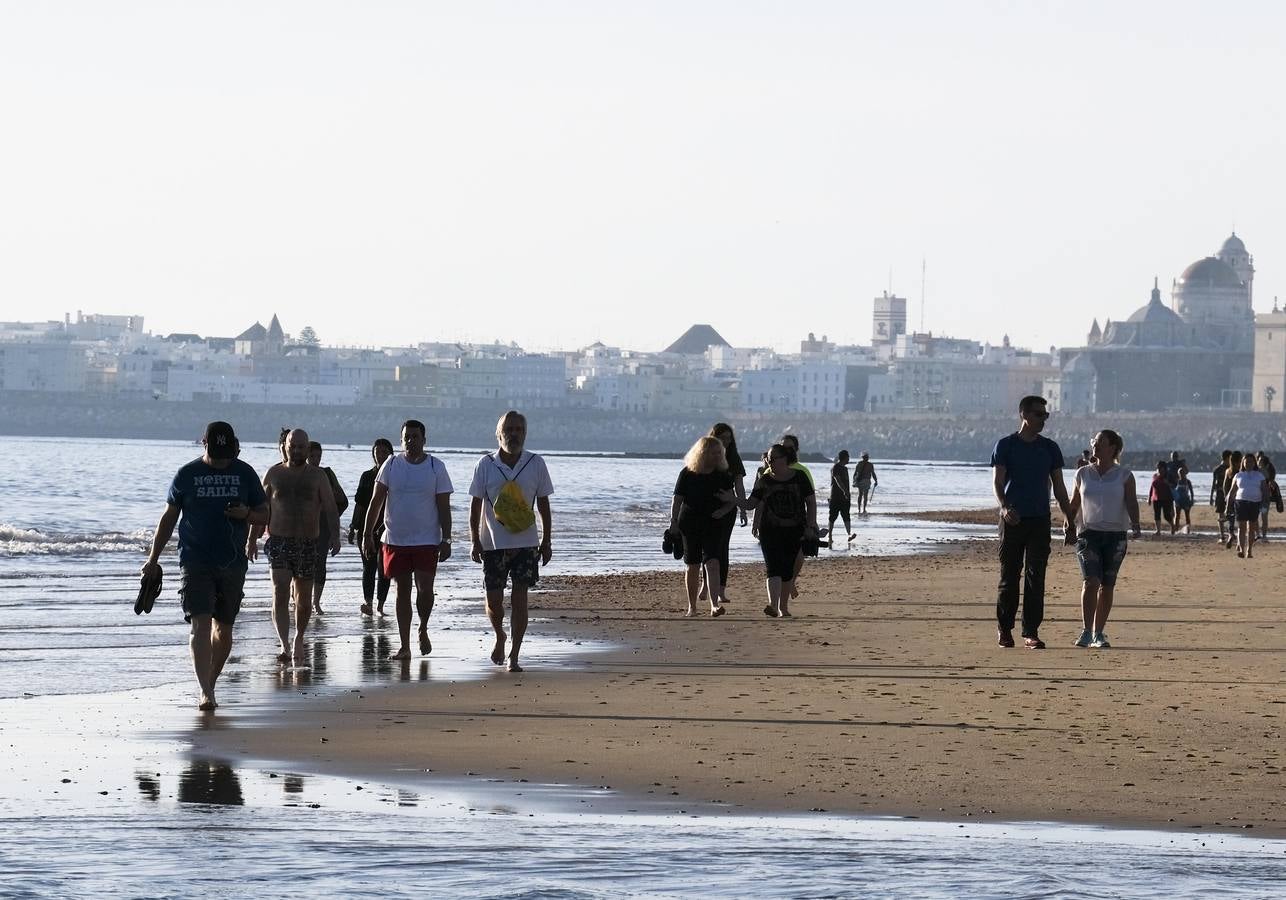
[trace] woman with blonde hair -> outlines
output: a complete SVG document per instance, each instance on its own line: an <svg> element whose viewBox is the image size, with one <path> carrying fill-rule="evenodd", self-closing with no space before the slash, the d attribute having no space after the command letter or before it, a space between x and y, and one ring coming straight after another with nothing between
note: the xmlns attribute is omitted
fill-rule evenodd
<svg viewBox="0 0 1286 900"><path fill-rule="evenodd" d="M701 583L701 571L704 567L709 594L709 616L716 617L726 612L719 604L723 597L719 557L723 518L732 516L736 505L732 502L733 480L729 472L723 443L719 439L706 435L696 441L684 458L684 465L675 484L671 512L671 531L678 531L683 537L683 556L686 567L685 578L688 605L686 616L697 616L697 604Z"/></svg>

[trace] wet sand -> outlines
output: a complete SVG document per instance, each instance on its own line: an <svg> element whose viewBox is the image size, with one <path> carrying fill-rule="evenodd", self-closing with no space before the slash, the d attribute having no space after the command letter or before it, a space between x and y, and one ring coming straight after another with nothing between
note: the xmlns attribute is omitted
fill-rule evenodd
<svg viewBox="0 0 1286 900"><path fill-rule="evenodd" d="M258 727L237 727L235 707L219 711L233 723L193 735L197 751L270 760L365 777L483 777L612 789L694 812L722 808L795 813L896 814L948 820L1036 820L1215 831L1251 828L1260 836L1284 836L1282 716L1286 716L1285 546L1274 541L1257 547L1255 560L1242 561L1207 535L1131 542L1109 628L1112 650L1078 649L1080 579L1072 551L1056 541L1048 579L1043 651L998 648L994 628L995 541L960 542L932 555L876 559L838 554L807 563L793 620L767 619L759 566L735 568L727 616L685 620L679 564L659 573L547 580L534 604L525 673L478 680L394 684L283 710ZM541 637L553 631L616 644L570 670L541 665ZM487 630L479 600L478 631Z"/></svg>

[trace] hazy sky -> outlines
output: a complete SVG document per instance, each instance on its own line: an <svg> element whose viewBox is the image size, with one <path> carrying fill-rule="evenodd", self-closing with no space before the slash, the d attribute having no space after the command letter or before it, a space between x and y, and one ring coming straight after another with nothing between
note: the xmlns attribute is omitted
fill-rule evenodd
<svg viewBox="0 0 1286 900"><path fill-rule="evenodd" d="M809 330L843 342L870 342L871 299L891 284L919 320L921 258L927 260L926 328L938 333L1039 347L1080 344L1092 318L1123 318L1146 301L1156 274L1165 289L1188 263L1215 252L1234 226L1257 259L1256 309L1285 294L1286 236L1281 169L1286 162L1285 13L1279 3L1140 2L565 2L33 2L0 0L0 319L60 319L65 312L142 313L150 331L231 335L277 311L291 333L311 323L325 343L374 344L502 337L536 350L603 342L645 350L661 349L693 322L710 322L733 344L793 348Z"/></svg>

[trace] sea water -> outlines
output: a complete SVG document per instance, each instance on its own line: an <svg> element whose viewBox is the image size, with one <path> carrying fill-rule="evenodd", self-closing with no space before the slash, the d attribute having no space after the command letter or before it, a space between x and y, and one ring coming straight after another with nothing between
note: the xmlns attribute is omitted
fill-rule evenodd
<svg viewBox="0 0 1286 900"><path fill-rule="evenodd" d="M528 779L447 781L425 772L391 772L374 781L296 769L288 763L204 758L192 750L203 728L250 727L284 705L398 681L497 677L483 661L489 643L480 611L477 567L460 557L440 570L432 658L403 665L388 662L393 623L357 617L359 560L351 546L331 561L325 615L313 621L307 669L274 666L265 566L252 566L236 647L220 691L225 707L214 718L193 714L186 630L173 595L178 571L167 555L167 589L152 616L133 616L138 569L173 472L199 449L179 442L0 438L0 719L0 894L7 896L145 896L332 894L503 897L702 896L1278 896L1286 875L1286 843L1233 836L1075 828L1052 824L948 824L906 819L747 815L725 804L699 803L679 813L609 789L532 784ZM659 547L678 461L551 455L556 554L551 575L679 568ZM938 525L898 515L916 510L973 508L990 504L990 470L975 463L877 462L881 483L849 553L908 553L991 529ZM567 669L586 665L600 647L558 635L555 623L535 622L527 647L531 661ZM463 535L469 476L480 451L441 451L456 486L456 535ZM351 494L370 457L366 449L330 447L324 459ZM275 447L252 444L243 455L261 473L275 458ZM747 528L734 533L733 560L758 559ZM829 465L813 465L819 485L829 481Z"/></svg>

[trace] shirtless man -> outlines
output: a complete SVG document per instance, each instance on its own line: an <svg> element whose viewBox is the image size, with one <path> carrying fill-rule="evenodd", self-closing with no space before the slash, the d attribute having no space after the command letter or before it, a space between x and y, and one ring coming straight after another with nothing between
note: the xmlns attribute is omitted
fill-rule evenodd
<svg viewBox="0 0 1286 900"><path fill-rule="evenodd" d="M309 449L309 436L301 429L294 429L286 438L286 462L272 466L264 476L263 487L269 501L268 539L263 547L270 562L274 596L272 618L280 643L279 662L300 661L304 655L303 639L310 616L319 521L324 516L329 532L330 554L338 554L340 547L339 518L329 480L320 468L306 465ZM264 526L255 526L250 533L246 554L251 560L258 557L258 540L263 534ZM289 642L291 588L297 600L295 604L296 632L293 645Z"/></svg>

